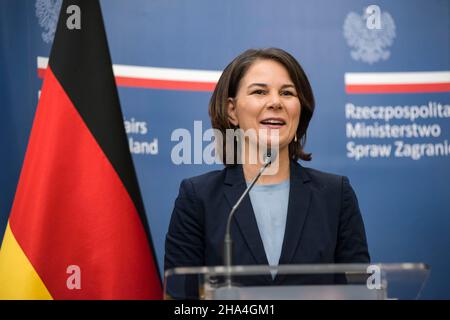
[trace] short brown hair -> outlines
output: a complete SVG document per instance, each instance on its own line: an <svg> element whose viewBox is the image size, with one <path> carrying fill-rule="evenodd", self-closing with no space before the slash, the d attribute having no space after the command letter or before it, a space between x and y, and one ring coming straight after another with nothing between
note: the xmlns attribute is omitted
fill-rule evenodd
<svg viewBox="0 0 450 320"><path fill-rule="evenodd" d="M228 119L228 114L227 107L229 98L235 98L239 87L240 82L252 64L258 60L273 60L283 65L286 69L295 86L301 105L301 113L297 130L297 143L293 139L289 144L289 157L296 161L300 159L308 161L311 160L311 153L305 153L304 148L306 141L306 134L308 126L314 112L315 104L313 93L308 79L304 71L298 61L290 53L278 48L270 48L266 49L250 49L237 56L224 70L214 90L209 103L209 114L211 121L212 127L221 131L223 137L225 137L227 129L237 129L237 127L231 124ZM226 165L230 165L226 160L227 148L224 142L220 155L222 162ZM236 148L237 145L235 141L233 148L235 157L237 153Z"/></svg>

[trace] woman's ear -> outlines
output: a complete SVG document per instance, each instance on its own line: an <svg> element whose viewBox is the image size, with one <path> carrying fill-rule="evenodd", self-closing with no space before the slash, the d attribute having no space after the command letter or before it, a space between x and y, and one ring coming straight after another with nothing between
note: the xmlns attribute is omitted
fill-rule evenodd
<svg viewBox="0 0 450 320"><path fill-rule="evenodd" d="M237 127L239 123L238 122L238 121L236 113L236 104L234 99L232 98L228 98L227 110L228 118L229 122L232 124Z"/></svg>

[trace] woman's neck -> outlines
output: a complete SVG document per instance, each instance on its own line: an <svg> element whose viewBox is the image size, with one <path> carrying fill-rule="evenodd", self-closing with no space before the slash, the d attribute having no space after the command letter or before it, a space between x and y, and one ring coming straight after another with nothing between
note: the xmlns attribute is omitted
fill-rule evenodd
<svg viewBox="0 0 450 320"><path fill-rule="evenodd" d="M268 167L263 175L258 180L257 184L273 184L280 183L288 179L290 175L290 162L288 148L284 148L284 149L280 151L276 160L274 164L272 164ZM252 181L255 176L257 175L263 164L250 164L247 162L243 162L243 170L245 179L247 182ZM276 171L276 165L278 161L278 168ZM266 174L272 172L272 174Z"/></svg>

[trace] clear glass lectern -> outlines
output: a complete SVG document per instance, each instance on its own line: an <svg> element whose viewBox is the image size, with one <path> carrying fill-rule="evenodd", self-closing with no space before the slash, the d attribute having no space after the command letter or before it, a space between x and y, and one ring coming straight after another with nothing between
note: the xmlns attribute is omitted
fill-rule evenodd
<svg viewBox="0 0 450 320"><path fill-rule="evenodd" d="M279 299L294 300L321 300L325 299L348 300L418 299L427 281L430 269L425 263L404 263L386 264L311 264L268 266L260 265L226 267L222 266L210 267L183 267L171 269L165 272L164 285L164 299L236 300L275 300Z"/></svg>

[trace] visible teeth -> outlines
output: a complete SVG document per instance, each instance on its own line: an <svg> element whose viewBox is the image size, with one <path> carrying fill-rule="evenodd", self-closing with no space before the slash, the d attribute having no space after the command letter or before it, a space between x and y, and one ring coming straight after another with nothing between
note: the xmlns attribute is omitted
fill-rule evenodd
<svg viewBox="0 0 450 320"><path fill-rule="evenodd" d="M267 124L281 125L285 124L281 121L273 120L266 120L262 121L262 123Z"/></svg>

